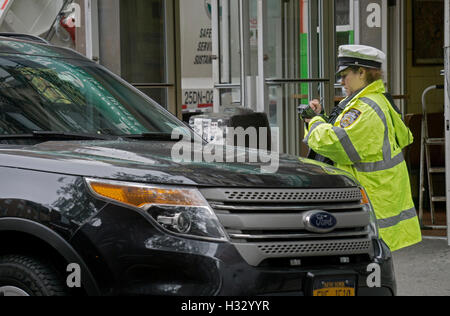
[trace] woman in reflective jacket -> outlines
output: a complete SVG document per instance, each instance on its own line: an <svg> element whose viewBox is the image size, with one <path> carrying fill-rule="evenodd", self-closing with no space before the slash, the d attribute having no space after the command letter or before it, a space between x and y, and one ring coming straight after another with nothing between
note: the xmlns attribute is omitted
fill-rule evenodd
<svg viewBox="0 0 450 316"><path fill-rule="evenodd" d="M381 237L393 251L419 243L422 238L419 222L412 198L409 176L402 150L413 142L413 137L410 131L405 125L392 102L388 99L382 79L382 65L385 59L385 54L377 49L360 45L344 45L339 48L339 67L338 71L347 94L346 105L332 125L321 116L322 107L317 100L311 101L310 106L318 115L310 120L305 143L318 154L330 159L337 167L353 174L366 190L375 210Z"/></svg>

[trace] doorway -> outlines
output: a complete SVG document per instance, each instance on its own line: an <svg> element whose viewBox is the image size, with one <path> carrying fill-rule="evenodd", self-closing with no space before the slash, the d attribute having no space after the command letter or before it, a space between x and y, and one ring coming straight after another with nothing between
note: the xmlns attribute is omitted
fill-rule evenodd
<svg viewBox="0 0 450 316"><path fill-rule="evenodd" d="M325 0L212 0L212 28L213 56L217 57L213 62L214 100L214 111L219 111L222 106L241 106L259 112L267 113L272 128L278 131L281 152L299 156L305 154L306 148L302 147L304 133L303 122L298 118L297 111L298 105L306 103L313 98L319 98L328 110L334 107L335 81L335 56L336 48L335 5L333 1Z"/></svg>

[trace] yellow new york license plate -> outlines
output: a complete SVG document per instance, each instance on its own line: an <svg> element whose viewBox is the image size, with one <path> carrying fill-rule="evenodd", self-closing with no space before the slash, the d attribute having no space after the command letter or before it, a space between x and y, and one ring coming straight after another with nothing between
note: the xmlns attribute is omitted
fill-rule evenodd
<svg viewBox="0 0 450 316"><path fill-rule="evenodd" d="M345 297L351 297L356 295L356 285L354 280L350 279L344 280L324 280L316 282L313 292L313 296L324 296Z"/></svg>

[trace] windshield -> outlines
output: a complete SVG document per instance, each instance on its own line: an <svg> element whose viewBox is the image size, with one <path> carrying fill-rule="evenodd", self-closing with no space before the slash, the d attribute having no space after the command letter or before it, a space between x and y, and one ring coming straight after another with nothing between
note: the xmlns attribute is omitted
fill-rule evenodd
<svg viewBox="0 0 450 316"><path fill-rule="evenodd" d="M122 136L146 133L172 133L173 129L179 127L187 129L182 123L155 102L124 83L101 66L80 58L77 54L65 51L63 55L59 49L37 44L11 41L2 41L0 47L0 135L28 134L35 131L44 131Z"/></svg>

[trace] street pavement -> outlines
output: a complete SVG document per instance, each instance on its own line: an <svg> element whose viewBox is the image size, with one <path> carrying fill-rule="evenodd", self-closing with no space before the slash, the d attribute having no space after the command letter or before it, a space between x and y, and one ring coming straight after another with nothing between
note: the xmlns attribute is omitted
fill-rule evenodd
<svg viewBox="0 0 450 316"><path fill-rule="evenodd" d="M393 254L397 282L398 296L450 296L450 248L445 240L431 240L425 239L421 244L398 251Z"/></svg>

